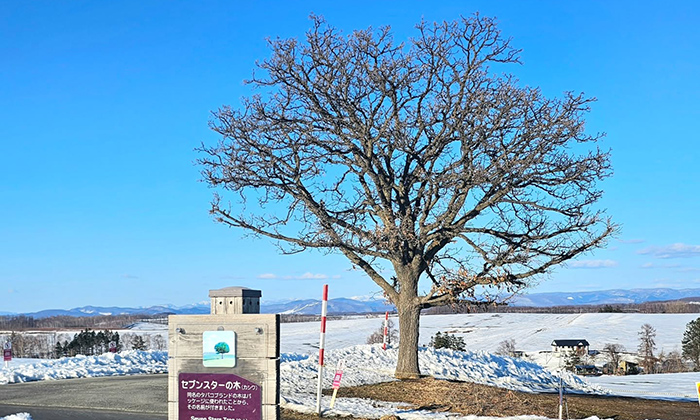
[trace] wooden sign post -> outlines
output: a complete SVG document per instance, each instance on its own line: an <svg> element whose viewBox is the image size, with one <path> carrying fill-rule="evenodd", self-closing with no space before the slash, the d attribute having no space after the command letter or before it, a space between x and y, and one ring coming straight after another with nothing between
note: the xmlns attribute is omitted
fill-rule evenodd
<svg viewBox="0 0 700 420"><path fill-rule="evenodd" d="M6 368L8 367L9 363L12 359L12 342L10 341L6 341L3 346L3 355L4 363Z"/></svg>
<svg viewBox="0 0 700 420"><path fill-rule="evenodd" d="M279 420L279 326L280 320L278 314L259 314L261 291L240 287L210 290L211 306L211 315L170 315L169 320L169 369L168 420L190 420L196 418L215 420L233 419L248 420Z"/></svg>

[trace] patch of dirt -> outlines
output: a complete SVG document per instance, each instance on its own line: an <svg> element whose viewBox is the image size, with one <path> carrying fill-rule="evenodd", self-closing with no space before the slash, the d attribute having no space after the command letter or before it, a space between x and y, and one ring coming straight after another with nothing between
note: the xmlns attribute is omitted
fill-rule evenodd
<svg viewBox="0 0 700 420"><path fill-rule="evenodd" d="M391 382L355 387L340 388L338 397L353 397L403 403L402 408L457 412L464 415L492 416L496 417L526 415L537 415L553 418L558 418L558 394L530 394L482 385L455 381L439 380L432 378ZM697 402L680 402L617 397L610 397L567 394L566 399L568 411L564 407L564 418L575 418L579 419L594 416L619 420L641 420L650 419L673 420L700 420L700 407ZM287 410L282 410L282 420L305 420L318 419L317 415L306 415Z"/></svg>

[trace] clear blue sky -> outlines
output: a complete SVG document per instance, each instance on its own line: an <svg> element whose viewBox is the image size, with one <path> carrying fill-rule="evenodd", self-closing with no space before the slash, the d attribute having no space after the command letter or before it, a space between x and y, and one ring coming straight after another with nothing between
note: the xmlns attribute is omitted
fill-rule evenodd
<svg viewBox="0 0 700 420"><path fill-rule="evenodd" d="M234 106L250 91L240 82L251 75L255 62L268 56L265 37L302 37L310 25L308 17L312 11L345 31L390 24L398 40L408 37L421 17L429 21L452 20L475 12L499 18L500 28L522 52L523 66L511 68L524 84L540 86L550 97L571 89L599 98L587 118L589 130L608 133L602 147L611 148L615 175L603 184L606 194L601 204L623 227L622 234L607 247L556 271L532 291L571 291L642 287L700 288L699 174L700 68L700 7L694 2L589 1L585 2L462 1L422 2L417 1L277 2L227 1L186 2L140 1L108 2L52 1L0 1L0 311L22 312L87 305L143 306L162 303L185 304L206 300L208 289L239 285L262 289L264 300L320 297L322 283L329 283L331 297L365 295L378 289L341 257L312 253L282 257L269 241L242 238L242 233L213 223L208 213L211 192L199 180L194 147L217 138L207 127L210 111L226 103Z"/></svg>

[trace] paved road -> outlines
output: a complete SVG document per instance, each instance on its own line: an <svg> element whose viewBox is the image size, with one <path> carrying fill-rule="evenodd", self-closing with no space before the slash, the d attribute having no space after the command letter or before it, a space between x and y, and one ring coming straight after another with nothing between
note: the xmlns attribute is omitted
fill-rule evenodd
<svg viewBox="0 0 700 420"><path fill-rule="evenodd" d="M34 420L167 420L167 374L155 375L121 376L109 377L43 381L0 386L0 417L21 412L28 412Z"/></svg>

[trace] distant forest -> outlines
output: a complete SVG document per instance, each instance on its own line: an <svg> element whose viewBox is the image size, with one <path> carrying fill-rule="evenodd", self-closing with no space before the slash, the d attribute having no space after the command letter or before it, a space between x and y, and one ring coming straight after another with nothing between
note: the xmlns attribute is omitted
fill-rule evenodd
<svg viewBox="0 0 700 420"><path fill-rule="evenodd" d="M85 328L100 329L124 329L137 322L148 322L164 324L168 323L168 314L152 314L148 315L142 314L131 314L127 315L109 315L74 317L70 316L56 316L44 318L34 318L30 316L22 315L0 316L0 332L21 331L31 330L36 331L50 331L66 329L81 329ZM320 321L320 315L288 314L282 314L280 318L282 323L301 322ZM327 319L341 319L349 315L365 315L369 317L379 317L379 313L369 314L330 314Z"/></svg>
<svg viewBox="0 0 700 420"><path fill-rule="evenodd" d="M137 322L144 321L157 322L167 324L167 314L156 315L129 314L127 315L106 315L77 317L67 316L57 316L42 318L34 318L30 316L22 315L0 316L0 331L27 330L51 330L71 328L78 329L88 328L99 329L118 329L125 328Z"/></svg>
<svg viewBox="0 0 700 420"><path fill-rule="evenodd" d="M457 304L452 306L424 309L423 314L481 313L536 313L559 314L582 313L646 313L650 314L659 313L700 313L700 297L695 297L678 300L622 304L578 305L542 307L534 307L503 305L488 305L478 306Z"/></svg>

